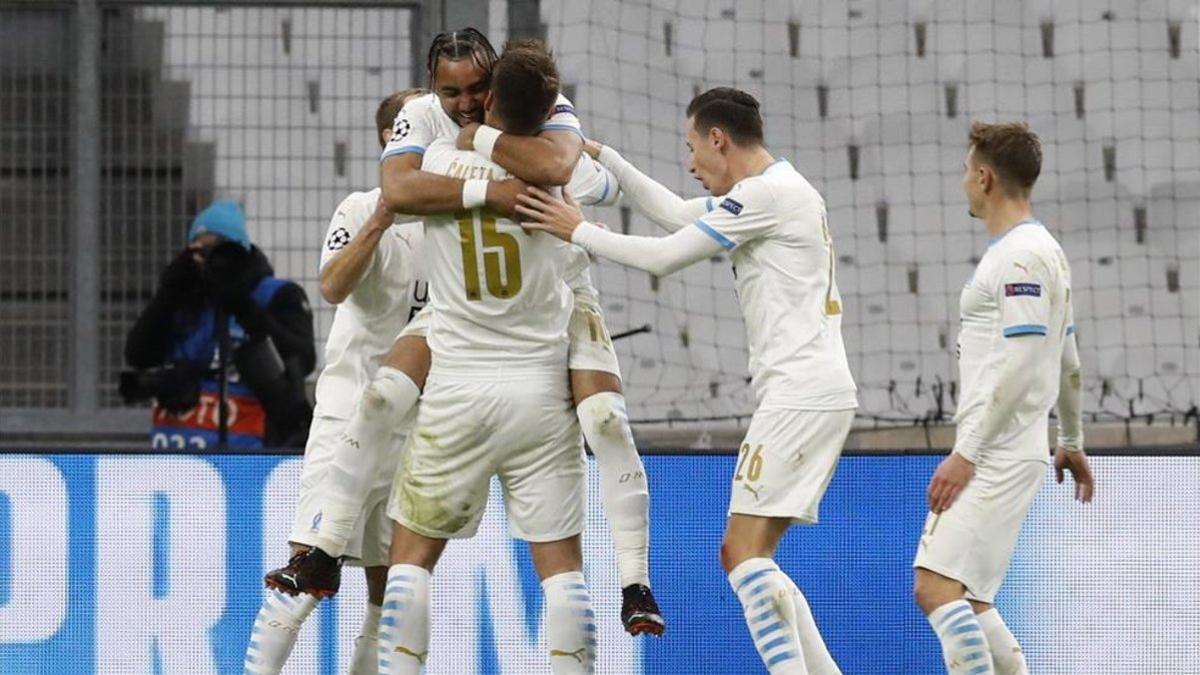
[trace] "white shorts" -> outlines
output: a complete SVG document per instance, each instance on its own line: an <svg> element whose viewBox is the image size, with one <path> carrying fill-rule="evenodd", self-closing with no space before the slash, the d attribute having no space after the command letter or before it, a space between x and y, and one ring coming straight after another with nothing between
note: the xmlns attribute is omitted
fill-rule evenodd
<svg viewBox="0 0 1200 675"><path fill-rule="evenodd" d="M729 512L733 514L788 518L797 523L816 523L818 518L819 505L836 468L855 416L855 410L831 411L761 409L755 412L738 456L733 481Z"/></svg>
<svg viewBox="0 0 1200 675"><path fill-rule="evenodd" d="M404 326L397 338L408 337L425 337L427 336L432 314L432 305L426 305Z"/></svg>
<svg viewBox="0 0 1200 675"><path fill-rule="evenodd" d="M993 460L979 466L975 475L949 509L940 514L928 513L912 567L923 568L963 583L969 599L988 603L992 602L1005 577L1021 526L1033 500L1043 484L1047 469L1046 462L1026 460Z"/></svg>
<svg viewBox="0 0 1200 675"><path fill-rule="evenodd" d="M362 566L387 566L389 562L388 554L391 541L392 524L386 513L386 505L404 441L404 435L396 434L388 454L384 459L346 548L347 564ZM310 546L316 545L316 531L319 524L319 507L316 487L321 482L339 444L342 433L350 420L327 417L315 417L311 425L302 468L299 494L289 541Z"/></svg>
<svg viewBox="0 0 1200 675"><path fill-rule="evenodd" d="M610 373L620 378L621 374L618 359L600 307L592 304L580 303L577 297L568 328L569 346L568 369L573 370L592 370Z"/></svg>
<svg viewBox="0 0 1200 675"><path fill-rule="evenodd" d="M582 438L570 396L566 373L534 376L514 372L490 376L448 374L434 369L427 380L416 423L394 484L388 512L392 519L418 534L439 539L468 538L475 534L487 502L491 476L497 475L503 488L510 529L514 537L534 542L558 541L582 532L585 520L586 480Z"/></svg>

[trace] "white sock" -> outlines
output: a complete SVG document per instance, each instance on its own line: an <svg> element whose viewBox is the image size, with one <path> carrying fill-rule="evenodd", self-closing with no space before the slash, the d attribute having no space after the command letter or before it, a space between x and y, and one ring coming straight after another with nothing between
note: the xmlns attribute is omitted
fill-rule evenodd
<svg viewBox="0 0 1200 675"><path fill-rule="evenodd" d="M797 620L797 627L803 652L804 660L810 675L841 675L841 671L829 652L825 644L813 617L808 601L792 579L784 574L785 579L791 592Z"/></svg>
<svg viewBox="0 0 1200 675"><path fill-rule="evenodd" d="M565 675L588 674L594 672L596 641L596 628L589 592L582 572L566 572L542 580L546 606L546 626L551 668L553 675Z"/></svg>
<svg viewBox="0 0 1200 675"><path fill-rule="evenodd" d="M419 675L426 661L430 634L430 573L419 566L400 564L389 568L379 633L378 669L381 674L392 675Z"/></svg>
<svg viewBox="0 0 1200 675"><path fill-rule="evenodd" d="M770 675L808 675L797 625L798 619L789 581L773 560L766 558L752 558L742 562L728 576L730 583L743 607L745 619L752 639Z"/></svg>
<svg viewBox="0 0 1200 675"><path fill-rule="evenodd" d="M976 616L982 628L991 652L996 675L1028 675L1029 671L1019 643L1008 628L997 610L994 607Z"/></svg>
<svg viewBox="0 0 1200 675"><path fill-rule="evenodd" d="M265 594L264 599L253 625L244 660L244 671L255 675L280 673L295 644L301 626L320 600L305 593L294 597L269 588Z"/></svg>
<svg viewBox="0 0 1200 675"><path fill-rule="evenodd" d="M620 583L623 588L633 584L650 585L648 570L648 552L649 530L648 507L649 500L647 478L631 432L624 397L616 392L599 392L579 403L576 410L585 437L596 459L601 479L601 498L616 550Z"/></svg>
<svg viewBox="0 0 1200 675"><path fill-rule="evenodd" d="M349 675L378 675L379 645L378 637L382 608L368 602L360 634L355 641L354 651L349 670Z"/></svg>
<svg viewBox="0 0 1200 675"><path fill-rule="evenodd" d="M315 544L330 555L336 557L343 554L379 468L380 458L386 454L395 429L410 413L420 396L420 390L406 374L395 368L381 365L370 385L364 390L338 445L320 488L321 501L320 510L321 518Z"/></svg>
<svg viewBox="0 0 1200 675"><path fill-rule="evenodd" d="M979 622L969 602L963 598L940 606L928 615L928 620L941 642L944 660L949 675L993 675L994 671L987 641Z"/></svg>

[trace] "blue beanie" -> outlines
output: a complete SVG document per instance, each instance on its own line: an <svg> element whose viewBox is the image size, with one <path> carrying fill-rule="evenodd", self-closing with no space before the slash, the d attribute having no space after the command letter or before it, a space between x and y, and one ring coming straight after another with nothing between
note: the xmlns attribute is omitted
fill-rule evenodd
<svg viewBox="0 0 1200 675"><path fill-rule="evenodd" d="M239 204L232 200L217 200L197 215L188 231L188 240L191 241L201 234L210 233L218 235L227 240L239 242L248 251L252 246L246 230L245 216Z"/></svg>

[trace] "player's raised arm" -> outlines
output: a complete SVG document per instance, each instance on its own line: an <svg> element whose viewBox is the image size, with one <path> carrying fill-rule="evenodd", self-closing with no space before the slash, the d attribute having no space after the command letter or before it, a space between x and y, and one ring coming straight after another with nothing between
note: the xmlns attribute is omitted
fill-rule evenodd
<svg viewBox="0 0 1200 675"><path fill-rule="evenodd" d="M498 164L514 175L530 183L551 186L565 186L571 179L575 165L580 156L583 142L580 132L574 127L546 127L536 136L522 136L504 133L490 126L473 124L464 127L459 136L457 145L461 149L474 149Z"/></svg>
<svg viewBox="0 0 1200 675"><path fill-rule="evenodd" d="M383 203L392 211L417 215L451 212L460 210L487 207L505 215L513 213L515 198L526 184L518 179L493 180L479 179L464 180L438 175L421 170L421 155L413 153L385 158L381 164L380 177Z"/></svg>
<svg viewBox="0 0 1200 675"><path fill-rule="evenodd" d="M457 142L459 149L473 149L487 157L517 177L531 183L550 186L562 186L570 182L583 145L582 127L572 103L560 94L553 108L535 136L525 136L503 132L491 126L475 124L464 125ZM505 46L505 52L520 55L522 50L531 47L541 48L540 42L529 40L511 40Z"/></svg>
<svg viewBox="0 0 1200 675"><path fill-rule="evenodd" d="M701 216L714 208L716 202L711 196L685 200L660 183L642 172L620 155L616 150L589 140L585 142L585 152L596 159L615 176L626 200L641 213L659 225L672 232L685 227Z"/></svg>
<svg viewBox="0 0 1200 675"><path fill-rule="evenodd" d="M366 272L374 258L380 239L393 222L394 214L379 199L373 209L360 195L351 195L340 204L331 221L322 249L320 268L320 291L323 298L332 304L340 304L352 293Z"/></svg>
<svg viewBox="0 0 1200 675"><path fill-rule="evenodd" d="M569 193L564 193L565 201L535 187L530 187L525 194L519 195L516 209L528 229L545 231L564 240L577 244L592 253L627 266L638 268L659 276L664 276L721 252L724 246L697 228L684 228L666 237L650 237L618 234L587 222Z"/></svg>
<svg viewBox="0 0 1200 675"><path fill-rule="evenodd" d="M395 118L392 135L381 156L380 181L385 205L394 212L412 214L436 214L486 206L506 215L511 213L515 196L524 186L518 180L489 181L481 178L464 180L422 171L421 162L426 149L435 138L457 134L458 127L483 120L483 103L489 90L491 71L497 55L479 31L468 29L439 34L430 47L428 66L433 93L408 102Z"/></svg>

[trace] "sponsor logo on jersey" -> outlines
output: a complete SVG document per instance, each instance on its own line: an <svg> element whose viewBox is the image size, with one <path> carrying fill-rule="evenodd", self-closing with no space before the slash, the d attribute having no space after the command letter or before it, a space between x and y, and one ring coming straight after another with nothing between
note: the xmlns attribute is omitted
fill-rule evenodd
<svg viewBox="0 0 1200 675"><path fill-rule="evenodd" d="M1041 297L1041 286L1036 283L1011 283L1005 285L1005 293L1006 297L1021 296Z"/></svg>
<svg viewBox="0 0 1200 675"><path fill-rule="evenodd" d="M571 105L565 104L557 104L554 109L554 114L567 114L576 115L576 111Z"/></svg>
<svg viewBox="0 0 1200 675"><path fill-rule="evenodd" d="M719 204L719 208L722 208L736 216L740 214L744 207L741 203L731 198L726 198Z"/></svg>

